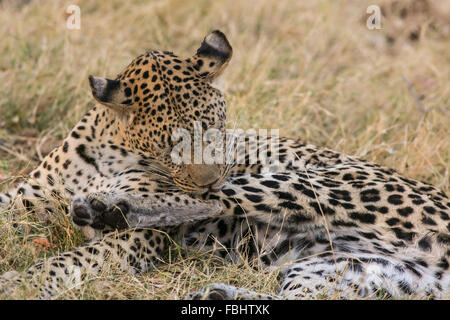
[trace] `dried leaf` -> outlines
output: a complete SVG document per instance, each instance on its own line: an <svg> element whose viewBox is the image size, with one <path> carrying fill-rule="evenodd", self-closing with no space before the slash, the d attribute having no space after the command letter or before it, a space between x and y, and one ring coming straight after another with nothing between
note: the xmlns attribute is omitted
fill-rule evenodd
<svg viewBox="0 0 450 320"><path fill-rule="evenodd" d="M52 249L56 248L56 245L52 244L45 238L37 238L33 240L33 243L40 247L42 247L46 249Z"/></svg>

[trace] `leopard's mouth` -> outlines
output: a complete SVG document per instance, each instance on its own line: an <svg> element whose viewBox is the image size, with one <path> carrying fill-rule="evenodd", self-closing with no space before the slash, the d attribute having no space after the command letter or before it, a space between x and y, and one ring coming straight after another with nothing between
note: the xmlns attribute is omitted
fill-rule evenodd
<svg viewBox="0 0 450 320"><path fill-rule="evenodd" d="M216 193L220 191L225 183L226 178L224 180L222 176L221 178L219 178L214 182L208 186L208 192L212 193Z"/></svg>

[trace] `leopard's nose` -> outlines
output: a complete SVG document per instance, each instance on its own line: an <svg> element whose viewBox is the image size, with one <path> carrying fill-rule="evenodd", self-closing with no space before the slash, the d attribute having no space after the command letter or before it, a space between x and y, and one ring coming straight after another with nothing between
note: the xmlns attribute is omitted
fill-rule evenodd
<svg viewBox="0 0 450 320"><path fill-rule="evenodd" d="M221 166L216 164L207 165L205 164L193 164L187 166L188 173L193 182L198 186L205 187L209 186L213 184L219 180L221 176Z"/></svg>

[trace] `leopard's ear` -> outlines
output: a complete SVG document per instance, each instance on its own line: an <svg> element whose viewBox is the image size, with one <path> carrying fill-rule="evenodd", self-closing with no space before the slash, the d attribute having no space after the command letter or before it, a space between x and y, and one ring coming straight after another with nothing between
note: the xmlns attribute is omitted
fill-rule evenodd
<svg viewBox="0 0 450 320"><path fill-rule="evenodd" d="M132 104L131 91L129 87L127 91L127 89L124 85L120 80L113 80L99 77L95 77L91 75L89 77L89 81L93 96L98 102L106 106L117 110L124 111L130 108Z"/></svg>
<svg viewBox="0 0 450 320"><path fill-rule="evenodd" d="M199 76L203 78L212 80L219 76L226 67L231 59L233 51L225 35L220 30L215 30L206 36L197 51L193 58L194 68Z"/></svg>

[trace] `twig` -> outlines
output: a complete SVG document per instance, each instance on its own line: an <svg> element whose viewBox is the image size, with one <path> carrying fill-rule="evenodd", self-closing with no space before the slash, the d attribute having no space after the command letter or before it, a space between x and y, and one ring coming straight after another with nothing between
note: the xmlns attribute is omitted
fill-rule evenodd
<svg viewBox="0 0 450 320"><path fill-rule="evenodd" d="M417 95L412 85L403 74L402 77L406 84L409 91L415 100L418 106L420 112L424 114L427 114L429 110L425 109L420 99Z"/></svg>
<svg viewBox="0 0 450 320"><path fill-rule="evenodd" d="M2 150L18 158L19 160L27 162L31 160L27 158L27 157L20 154L12 150L7 148L0 144L0 150Z"/></svg>

